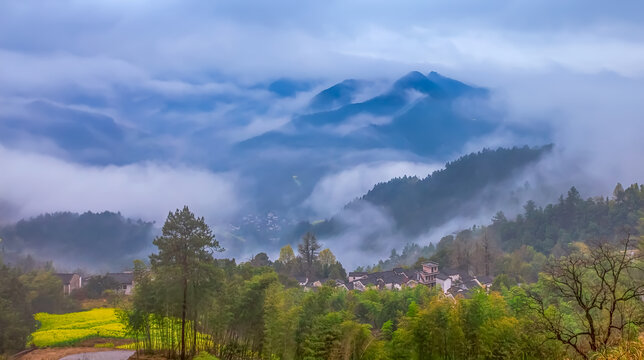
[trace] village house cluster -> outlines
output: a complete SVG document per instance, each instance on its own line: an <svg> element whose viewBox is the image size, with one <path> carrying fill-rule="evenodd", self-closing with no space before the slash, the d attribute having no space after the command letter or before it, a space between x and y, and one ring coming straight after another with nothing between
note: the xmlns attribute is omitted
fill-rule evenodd
<svg viewBox="0 0 644 360"><path fill-rule="evenodd" d="M439 265L434 262L424 262L420 270L397 268L392 270L372 273L364 272L349 272L348 281L325 279L314 279L304 278L298 279L299 285L309 289L319 287L331 280L335 282L336 287L351 290L364 291L369 288L397 290L407 287L414 287L420 285L432 287L439 286L446 296L453 297L460 295L467 297L470 290L480 288L487 290L491 287L493 280L490 276L474 276L467 272L448 269L439 271Z"/></svg>
<svg viewBox="0 0 644 360"><path fill-rule="evenodd" d="M117 288L110 289L126 295L131 295L135 284L134 281L134 274L129 271L116 273L107 273L105 277L112 279L115 284L117 284ZM67 295L71 294L74 290L81 289L84 285L83 283L91 280L91 276L84 278L79 274L75 273L55 273L54 275L60 279L63 285L63 293Z"/></svg>
<svg viewBox="0 0 644 360"><path fill-rule="evenodd" d="M480 288L487 290L491 287L494 278L487 276L474 276L468 272L449 269L443 269L439 271L439 265L434 262L425 262L419 270L412 269L396 268L392 270L371 273L365 272L349 272L348 281L329 279L310 279L306 277L297 278L298 284L306 289L313 289L318 288L330 281L335 282L335 287L351 290L364 291L369 288L399 290L405 287L414 287L420 285L431 287L438 286L447 297L454 297L458 295L467 297L470 290ZM135 285L133 273L128 271L117 273L107 273L106 277L110 278L117 287L113 290L126 295L131 295ZM63 292L67 295L71 294L74 290L82 288L85 282L89 281L92 277L83 278L80 274L72 273L59 273L54 274L61 279L63 286Z"/></svg>

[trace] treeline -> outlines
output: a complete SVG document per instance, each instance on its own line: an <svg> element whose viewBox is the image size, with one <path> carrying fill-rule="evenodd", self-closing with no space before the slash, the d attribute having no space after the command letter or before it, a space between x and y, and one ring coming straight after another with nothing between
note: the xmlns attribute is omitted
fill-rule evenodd
<svg viewBox="0 0 644 360"><path fill-rule="evenodd" d="M53 269L50 263L44 264L37 264L32 258L22 258L16 261L15 267L4 264L0 252L0 359L3 355L15 353L25 348L29 335L35 330L36 324L32 315L39 312L60 313L76 310L76 306L73 300L63 295L63 288L61 280L53 274Z"/></svg>
<svg viewBox="0 0 644 360"><path fill-rule="evenodd" d="M329 284L314 291L305 291L299 287L288 287L279 281L279 276L271 268L221 261L216 266L223 271L218 285L213 287L208 304L188 324L188 353L196 344L196 349L208 351L222 359L428 359L436 358L473 359L492 357L512 359L517 358L543 359L561 357L565 352L561 345L541 346L546 336L533 330L532 319L523 315L521 309L513 309L509 303L520 301L519 295L508 294L507 298L497 293L489 295L482 290L474 293L470 299L461 298L452 300L427 287L406 288L400 291L381 291L373 289L362 292L340 290ZM166 343L167 357L180 354L180 340L180 321L171 326L165 319L173 315L167 304L143 319L148 322L137 334L147 347ZM159 328L165 320L168 337L147 340L148 329ZM143 297L149 299L154 290L148 287L145 291L137 289L136 311ZM210 341L202 341L198 333L208 336ZM174 318L181 319L177 311Z"/></svg>
<svg viewBox="0 0 644 360"><path fill-rule="evenodd" d="M522 147L487 149L466 155L446 164L444 169L436 171L424 178L406 176L375 185L373 189L360 198L346 205L345 210L359 209L366 204L380 209L391 215L398 230L412 237L425 233L433 227L443 224L457 216L475 215L480 207L471 205L471 200L482 194L489 186L497 186L510 179L527 166L536 162L551 151L552 144L540 147ZM337 233L346 230L342 211L329 220L315 224L301 223L294 229L298 235L309 230L321 235Z"/></svg>
<svg viewBox="0 0 644 360"><path fill-rule="evenodd" d="M55 259L68 266L94 268L110 265L130 266L135 254L139 253L148 247L153 237L152 227L154 223L126 218L120 214L106 211L101 213L86 212L81 214L69 212L60 212L40 215L33 218L21 220L14 224L0 227L0 236L3 240L4 251L15 256L25 253L29 253L40 259Z"/></svg>
<svg viewBox="0 0 644 360"><path fill-rule="evenodd" d="M594 242L602 240L613 240L630 235L636 237L642 232L640 228L640 219L644 214L644 185L633 184L626 188L618 183L610 197L595 197L583 199L574 186L555 203L540 207L533 201L528 201L524 206L524 211L511 219L507 218L503 212L498 212L487 226L475 226L444 237L435 245L431 244L421 247L414 244L407 245L399 255L394 249L389 258L370 266L358 270L375 271L389 270L397 266L412 266L426 260L436 261L443 268L449 268L471 272L477 275L491 275L497 277L497 282L508 286L519 283L536 281L539 273L549 255L560 256L570 253L572 244L576 242Z"/></svg>
<svg viewBox="0 0 644 360"><path fill-rule="evenodd" d="M542 255L543 261L536 270L541 274L531 282L518 286L503 283L495 284L498 290L475 289L464 296L445 296L442 291L422 285L397 291L370 289L364 292L343 290L330 280L321 287L309 288L299 286L286 269L292 265L309 275L324 268L317 250L321 248L312 234L306 234L298 247L298 256L287 246L274 263L262 253L248 262L237 264L234 260L213 258L214 253L222 250L202 218L196 218L187 207L170 214L160 237L155 240L159 252L150 255L150 265L136 263L136 288L131 309L124 311L123 319L142 350L163 350L169 358L188 358L200 351L207 351L223 359L539 359L588 358L614 352L626 358L643 347L636 342L644 324L644 264L635 237L629 236L588 244L578 242L568 245L564 256L547 256L523 246L514 251L527 256ZM523 263L504 265L504 258L491 258L495 267L508 266L507 272L522 271ZM473 238L481 233L485 242L492 238L478 228L470 231ZM462 261L466 259L455 255L448 261ZM439 243L434 255L444 253Z"/></svg>
<svg viewBox="0 0 644 360"><path fill-rule="evenodd" d="M536 206L535 202L530 201L525 204L523 214L518 215L513 221L508 221L503 213L499 212L492 220L491 233L502 249L509 251L528 245L545 254L557 253L568 244L574 241L581 241L613 238L627 233L638 234L638 222L644 209L644 185L633 184L625 189L618 183L615 188L612 197L599 197L583 199L575 187L571 188L565 197L561 195L557 203L541 207Z"/></svg>

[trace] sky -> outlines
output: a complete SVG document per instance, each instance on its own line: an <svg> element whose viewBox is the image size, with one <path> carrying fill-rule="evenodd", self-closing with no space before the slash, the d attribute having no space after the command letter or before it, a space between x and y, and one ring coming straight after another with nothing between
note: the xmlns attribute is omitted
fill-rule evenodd
<svg viewBox="0 0 644 360"><path fill-rule="evenodd" d="M436 1L418 0L384 1L165 1L6 1L0 2L0 168L0 221L11 221L49 211L119 210L126 215L160 222L168 211L188 203L213 223L228 221L253 202L246 185L259 181L240 169L247 159L230 156L233 144L286 125L322 89L348 78L372 80L365 99L379 92L390 82L412 70L433 71L492 90L490 105L500 123L547 129L557 150L556 164L542 164L554 184L577 184L585 195L609 194L615 183L643 182L644 128L644 4L640 0L609 3L602 1ZM314 217L329 217L346 203L387 178L405 175L423 176L438 168L446 160L380 152L364 154L344 154L337 166L310 184L313 190L300 205ZM452 157L486 147L531 144L541 141L500 132L482 139L472 139ZM283 77L303 82L303 90L292 96L276 96L266 85ZM68 124L69 117L94 124L88 127ZM307 156L288 152L283 157Z"/></svg>

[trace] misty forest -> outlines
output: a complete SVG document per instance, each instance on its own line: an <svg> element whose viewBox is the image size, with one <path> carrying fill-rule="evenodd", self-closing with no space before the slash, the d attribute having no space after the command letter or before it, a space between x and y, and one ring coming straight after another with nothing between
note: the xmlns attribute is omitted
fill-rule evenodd
<svg viewBox="0 0 644 360"><path fill-rule="evenodd" d="M520 2L442 2L434 0L293 2L289 1L28 1L0 1L0 360L472 360L505 359L605 360L644 359L644 65L644 2L610 3L591 0Z"/></svg>

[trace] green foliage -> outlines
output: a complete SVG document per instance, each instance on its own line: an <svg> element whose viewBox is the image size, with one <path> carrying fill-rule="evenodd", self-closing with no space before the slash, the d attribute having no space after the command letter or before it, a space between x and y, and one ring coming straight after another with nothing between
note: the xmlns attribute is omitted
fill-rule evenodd
<svg viewBox="0 0 644 360"><path fill-rule="evenodd" d="M272 262L261 252L249 262L238 264L233 260L203 258L209 275L188 290L191 307L188 316L196 338L199 330L206 340L191 349L205 349L223 359L542 359L560 359L574 357L563 344L551 341L553 334L533 312L535 301L527 295L536 289L542 289L546 315L577 328L585 321L572 299L544 283L544 278L532 288L526 284L534 283L554 259L568 259L557 255L578 249L582 252L596 251L592 244L572 243L573 239L593 231L592 221L608 215L603 211L593 219L595 206L605 206L612 219L612 238L617 237L617 227L636 223L631 214L639 211L644 187L632 186L611 200L590 199L585 202L574 188L557 204L539 208L533 203L526 204L524 213L511 220L498 212L490 226L467 229L443 238L434 248L408 245L399 256L394 250L388 260L378 263L374 269L407 264L415 256L428 256L440 264L480 274L489 271L497 275L490 293L481 288L453 299L423 285L394 291L370 289L363 292L342 290L330 282L313 289L296 286L288 277L302 275L324 279L335 270L340 276L344 270L330 251L317 252L320 248L313 234L304 235L297 258L290 247L283 248L278 261ZM181 309L180 282L176 282L180 263L164 268L153 263L151 269L138 262L135 266L137 287L134 297L134 308L126 314L130 327L144 342L151 329L163 329L170 334L176 334L178 329L176 320ZM548 254L530 244L529 233L545 228L544 236L553 236L555 245ZM614 341L632 341L640 330L638 322L629 320ZM591 283L580 297L589 298L592 291L603 285ZM619 306L639 318L639 308ZM191 281L199 278L199 272L189 273ZM643 284L643 277L634 277L631 282ZM165 343L167 349L176 349L177 343ZM198 297L192 297L197 289L202 290ZM560 219L551 214L560 214L568 219ZM629 299L636 299L632 290ZM582 278L593 275L589 271Z"/></svg>
<svg viewBox="0 0 644 360"><path fill-rule="evenodd" d="M0 262L0 354L13 353L24 348L28 337L34 326L34 322L31 316L30 304L26 301L28 290L20 280L20 273L15 269L10 268Z"/></svg>
<svg viewBox="0 0 644 360"><path fill-rule="evenodd" d="M630 252L633 241L628 237L621 242L616 243L606 242L588 246L581 244L570 255L557 258L551 258L545 266L538 283L531 286L527 291L531 311L534 315L534 325L576 353L586 358L591 354L610 346L622 340L631 340L636 337L644 323L644 276L643 257L639 254Z"/></svg>
<svg viewBox="0 0 644 360"><path fill-rule="evenodd" d="M562 359L569 355L562 346L546 341L548 334L538 327L523 288L503 286L503 293L496 292L474 291L466 298L459 297L453 299L423 285L394 291L384 290L348 291L328 285L309 292L300 287L285 287L274 270L268 267L255 267L248 263L236 264L230 261L218 260L215 266L227 275L222 276L216 292L210 294L211 304L203 308L198 327L209 340L201 342L201 348L223 359L486 359ZM174 329L166 331L177 334L178 328L176 324L155 327ZM134 313L143 309L144 302L135 301ZM134 328L137 320L134 315L131 319ZM140 286L148 286L144 277Z"/></svg>
<svg viewBox="0 0 644 360"><path fill-rule="evenodd" d="M95 348L113 348L116 346L113 343L109 342L105 343L99 343L94 345Z"/></svg>
<svg viewBox="0 0 644 360"><path fill-rule="evenodd" d="M219 360L217 357L206 352L201 352L194 357L193 356L193 360Z"/></svg>
<svg viewBox="0 0 644 360"><path fill-rule="evenodd" d="M544 207L537 207L533 201L529 201L524 207L524 213L519 215L513 221L509 221L500 213L493 220L490 230L501 248L507 251L512 251L523 246L532 246L536 251L546 254L553 252L557 255L561 255L563 250L572 242L605 239L614 239L623 237L626 233L637 234L640 214L644 207L644 185L632 184L625 191L619 183L612 199L602 197L583 199L574 186L569 190L566 197L561 196L557 203L548 205Z"/></svg>
<svg viewBox="0 0 644 360"><path fill-rule="evenodd" d="M86 281L84 281L83 290L88 298L93 299L101 298L106 290L113 290L118 288L120 284L111 277L106 275L97 275L93 276Z"/></svg>
<svg viewBox="0 0 644 360"><path fill-rule="evenodd" d="M313 233L307 232L302 238L302 242L298 246L298 251L300 256L304 263L307 275L310 275L312 271L314 262L317 260L318 255L318 251L321 247Z"/></svg>
<svg viewBox="0 0 644 360"><path fill-rule="evenodd" d="M427 231L432 227L443 224L457 216L475 215L476 210L464 209L461 205L473 198L488 186L498 184L509 178L518 171L539 159L553 147L549 145L544 147L531 148L527 147L507 149L501 148L494 150L487 149L461 157L455 161L446 164L445 168L434 172L423 179L406 176L378 184L363 197L347 205L348 209L361 207L364 202L382 209L392 215L397 227L411 236L417 236ZM313 231L319 234L338 232L344 229L342 219L335 218L321 223L299 228L298 231Z"/></svg>
<svg viewBox="0 0 644 360"><path fill-rule="evenodd" d="M36 324L32 316L34 312L46 311L54 313L60 313L74 310L77 306L70 298L63 295L61 280L52 274L50 267L40 268L35 264L28 266L29 271L25 272L17 268L4 265L0 258L0 354L16 352L24 348L28 341L29 335L34 329Z"/></svg>
<svg viewBox="0 0 644 360"><path fill-rule="evenodd" d="M150 332L150 325L145 314L155 314L158 319L165 319L169 317L181 319L180 353L182 360L186 355L186 349L190 348L193 352L197 351L199 312L209 305L211 295L214 290L218 273L212 256L215 251L223 251L203 218L197 218L186 205L182 210L177 209L174 213L170 212L162 229L162 235L156 238L152 243L158 247L158 253L150 255L151 270L148 274L142 264L137 265L136 274L142 285L138 287L135 299L135 308L144 310L138 314L134 312L133 317L142 317L142 319L133 322L132 331L141 331ZM191 333L193 337L186 339L186 333ZM155 296L155 301L148 300L149 296ZM174 339L174 335L169 335L169 339ZM192 341L192 346L185 344ZM185 328L192 325L192 329Z"/></svg>
<svg viewBox="0 0 644 360"><path fill-rule="evenodd" d="M20 280L27 289L27 296L25 300L31 305L31 312L42 312L59 313L74 310L76 306L70 298L65 296L62 291L62 284L61 280L49 271L41 270L36 270L21 275Z"/></svg>
<svg viewBox="0 0 644 360"><path fill-rule="evenodd" d="M278 261L284 264L288 264L295 260L295 256L292 248L290 245L286 245L280 249L280 253Z"/></svg>

